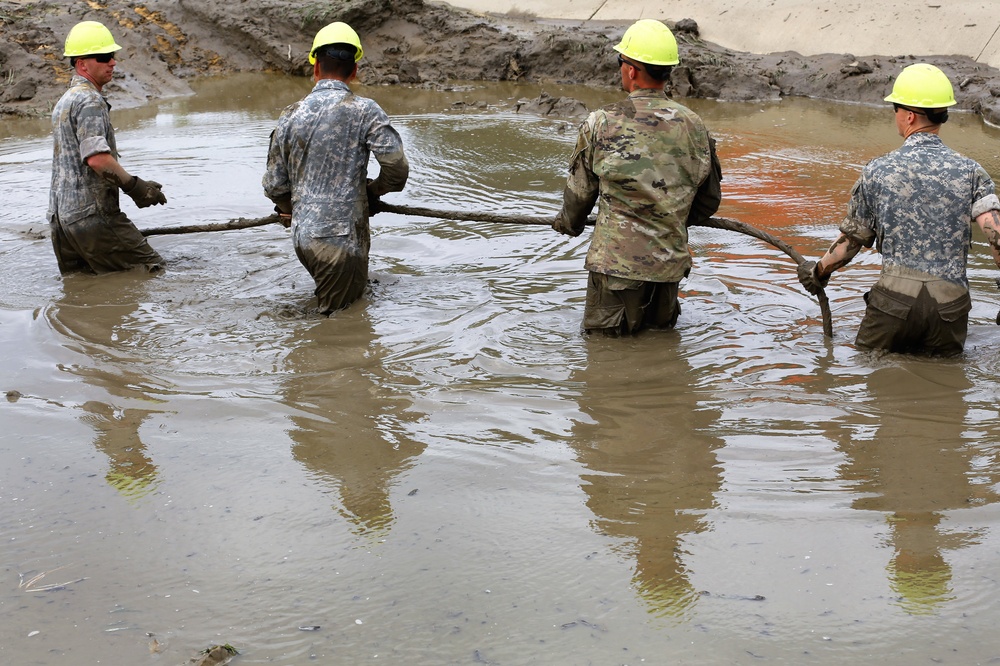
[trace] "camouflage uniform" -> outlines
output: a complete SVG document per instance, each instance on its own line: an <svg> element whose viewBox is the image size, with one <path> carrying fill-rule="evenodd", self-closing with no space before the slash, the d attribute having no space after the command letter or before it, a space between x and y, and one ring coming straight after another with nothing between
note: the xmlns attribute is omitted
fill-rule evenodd
<svg viewBox="0 0 1000 666"><path fill-rule="evenodd" d="M884 260L880 279L865 297L867 309L855 342L859 347L950 355L962 352L967 333L968 313L971 308L966 267L971 238L971 222L983 213L1000 208L991 178L980 165L945 146L937 134L921 132L910 135L900 148L867 164L852 191L847 215L839 230L865 247L876 245Z"/></svg>
<svg viewBox="0 0 1000 666"><path fill-rule="evenodd" d="M101 153L109 153L117 159L118 155L114 132L110 119L110 104L92 82L77 74L52 111L53 139L53 155L52 178L47 216L51 232L51 238L60 271L86 270L101 273L123 270L138 266L153 270L161 268L163 258L150 247L145 238L120 209L118 187L106 180L86 164L88 158Z"/></svg>
<svg viewBox="0 0 1000 666"><path fill-rule="evenodd" d="M266 195L276 202L291 196L293 242L298 258L314 278L320 311L326 313L345 307L362 296L367 283L370 236L366 185L369 156L374 154L381 167L379 182L381 191L401 191L409 174L401 139L384 112L374 100L354 95L346 84L338 80L322 79L307 96L283 111L271 136L266 172L262 181Z"/></svg>
<svg viewBox="0 0 1000 666"><path fill-rule="evenodd" d="M721 199L721 170L710 134L697 114L667 97L662 90L641 89L631 92L627 99L593 112L581 126L564 195L564 203L553 227L572 236L581 233L594 203L598 202L598 215L585 265L590 272L583 328L614 333L635 333L647 326L666 328L674 326L680 308L677 299L678 282L690 272L691 262L687 230L688 217L706 219L717 210Z"/></svg>

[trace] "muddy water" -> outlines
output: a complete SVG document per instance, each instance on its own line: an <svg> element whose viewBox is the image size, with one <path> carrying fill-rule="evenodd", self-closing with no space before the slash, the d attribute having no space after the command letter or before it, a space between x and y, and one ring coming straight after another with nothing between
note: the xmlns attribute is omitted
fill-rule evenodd
<svg viewBox="0 0 1000 666"><path fill-rule="evenodd" d="M983 240L977 238L970 271L975 299L967 354L955 360L860 354L850 345L862 312L860 296L878 272L878 256L867 252L832 282L835 338L823 339L817 305L798 288L791 261L758 241L723 231L694 230L695 268L684 289L678 330L623 340L588 339L580 335L587 236L569 240L550 231L379 214L373 221L372 290L363 302L326 320L310 313L311 282L279 227L152 239L171 267L163 276L59 277L43 225L51 148L45 123L3 123L0 166L5 215L0 223L0 390L0 573L0 662L22 664L180 664L211 643L231 643L243 652L235 663L580 664L700 664L987 663L1000 657L997 568L1000 540L997 293ZM899 144L887 111L794 100L763 106L692 102L719 137L726 176L724 213L769 230L812 256L827 246L860 164ZM538 94L531 88L477 87L446 94L369 88L395 118L414 166L407 192L386 197L395 204L544 215L557 209L573 125L509 113L513 100ZM116 114L124 162L137 174L163 182L169 205L132 215L142 228L266 215L259 184L268 134L281 107L303 94L307 83L257 76L204 84L197 96ZM948 123L945 139L1000 175L998 134L970 116ZM618 95L591 91L591 105Z"/></svg>

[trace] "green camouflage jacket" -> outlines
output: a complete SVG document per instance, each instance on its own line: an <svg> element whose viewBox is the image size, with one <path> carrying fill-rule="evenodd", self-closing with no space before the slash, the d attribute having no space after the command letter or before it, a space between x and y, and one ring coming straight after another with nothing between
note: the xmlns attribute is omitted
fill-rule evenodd
<svg viewBox="0 0 1000 666"><path fill-rule="evenodd" d="M594 203L598 202L598 215L585 266L590 271L630 279L653 282L676 282L686 275L692 263L688 245L687 223L690 213L707 219L717 210L721 199L721 171L714 149L714 143L701 119L694 112L669 98L660 90L642 89L633 91L627 99L593 112L581 126L564 195L563 207L554 224L555 230L578 236Z"/></svg>

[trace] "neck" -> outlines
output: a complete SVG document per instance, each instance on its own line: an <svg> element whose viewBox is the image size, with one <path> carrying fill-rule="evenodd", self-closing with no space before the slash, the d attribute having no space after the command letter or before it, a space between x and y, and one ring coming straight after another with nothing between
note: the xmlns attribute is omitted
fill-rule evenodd
<svg viewBox="0 0 1000 666"><path fill-rule="evenodd" d="M641 89L663 90L666 82L654 80L644 77L636 77L638 78L628 80L627 92L631 93L636 90Z"/></svg>
<svg viewBox="0 0 1000 666"><path fill-rule="evenodd" d="M78 75L84 78L93 84L100 93L103 86L96 81L87 71L78 65L77 66L74 72Z"/></svg>
<svg viewBox="0 0 1000 666"><path fill-rule="evenodd" d="M904 133L904 140L913 134L924 133L938 134L940 129L940 125L923 125L925 126L913 127L907 127Z"/></svg>

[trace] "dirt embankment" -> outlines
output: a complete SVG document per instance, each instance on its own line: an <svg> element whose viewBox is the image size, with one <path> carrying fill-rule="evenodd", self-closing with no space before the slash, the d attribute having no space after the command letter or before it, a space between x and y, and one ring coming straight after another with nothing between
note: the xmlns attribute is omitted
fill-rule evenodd
<svg viewBox="0 0 1000 666"><path fill-rule="evenodd" d="M618 86L618 71L612 46L628 23L544 21L527 16L485 16L419 0L350 0L334 4L311 0L89 0L67 3L63 0L0 0L0 115L35 115L47 113L64 90L71 74L61 47L67 31L79 20L97 20L106 24L125 49L115 79L107 90L118 107L189 92L188 83L194 77L240 71L269 70L307 76L311 71L306 58L313 34L326 23L339 20L351 24L361 35L366 52L361 71L366 84L437 86L451 80L514 80ZM682 64L673 70L674 95L735 101L774 100L787 95L879 104L902 66L921 60L939 65L954 81L959 108L979 112L987 121L1000 125L1000 71L960 56L826 54L806 57L793 52L758 55L733 51L700 40L695 16L674 25L680 44Z"/></svg>

